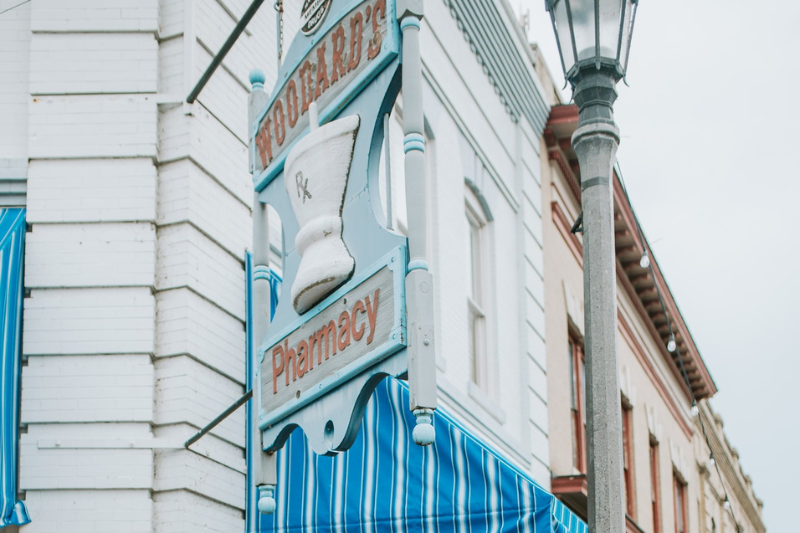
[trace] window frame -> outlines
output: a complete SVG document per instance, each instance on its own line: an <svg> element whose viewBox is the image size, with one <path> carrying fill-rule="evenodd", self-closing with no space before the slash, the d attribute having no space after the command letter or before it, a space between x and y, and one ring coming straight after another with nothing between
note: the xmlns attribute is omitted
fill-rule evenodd
<svg viewBox="0 0 800 533"><path fill-rule="evenodd" d="M583 342L574 334L570 332L568 338L570 368L570 420L573 450L573 467L581 474L587 474L586 410L585 357Z"/></svg>
<svg viewBox="0 0 800 533"><path fill-rule="evenodd" d="M673 495L674 511L675 533L688 533L687 500L686 490L688 485L682 481L677 473L678 472L673 472Z"/></svg>
<svg viewBox="0 0 800 533"><path fill-rule="evenodd" d="M633 435L632 406L626 398L622 396L621 403L622 431L623 459L623 482L625 493L626 512L632 519L636 519L636 507L633 444Z"/></svg>
<svg viewBox="0 0 800 533"><path fill-rule="evenodd" d="M494 379L492 366L489 362L491 339L490 321L492 304L488 288L491 281L491 249L490 220L476 194L470 187L465 185L465 218L468 243L466 259L469 263L468 273L467 310L467 330L469 341L468 349L469 381L490 397L494 396Z"/></svg>
<svg viewBox="0 0 800 533"><path fill-rule="evenodd" d="M652 511L653 533L661 533L662 529L661 524L660 480L659 457L659 443L651 434L649 448L651 487L651 501Z"/></svg>

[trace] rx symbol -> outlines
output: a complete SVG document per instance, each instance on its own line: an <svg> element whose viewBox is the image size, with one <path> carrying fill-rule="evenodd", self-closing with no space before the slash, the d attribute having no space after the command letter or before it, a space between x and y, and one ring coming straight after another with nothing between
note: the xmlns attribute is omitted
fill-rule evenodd
<svg viewBox="0 0 800 533"><path fill-rule="evenodd" d="M296 174L296 179L297 191L298 197L302 198L304 204L306 197L311 200L312 196L307 187L308 185L308 179L303 180L303 175L301 171Z"/></svg>

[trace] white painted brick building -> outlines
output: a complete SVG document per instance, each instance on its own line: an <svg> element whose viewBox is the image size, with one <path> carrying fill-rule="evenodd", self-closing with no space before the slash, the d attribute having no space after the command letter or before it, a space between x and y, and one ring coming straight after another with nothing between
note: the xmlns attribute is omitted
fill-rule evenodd
<svg viewBox="0 0 800 533"><path fill-rule="evenodd" d="M181 444L245 392L244 257L251 244L252 179L248 171L247 95L249 71L256 66L267 72L266 88L273 87L276 69L276 11L266 2L193 105L184 99L248 6L249 0L33 0L0 17L0 197L5 205L27 204L22 401L20 486L33 518L24 532L148 532L243 531L245 506L244 411L240 409L187 452ZM499 33L488 35L464 21L459 1L427 1L422 33L425 111L429 131L432 263L435 274L440 398L445 405L547 487L550 479L548 437L540 173L540 135L547 112L531 55L505 0L485 4L486 15L498 24ZM473 222L481 236L481 349L470 348L470 308L466 300L471 259L464 241ZM402 156L392 154L396 227L403 227ZM285 0L285 42L299 28L299 0ZM472 51L488 42L502 43L505 59ZM476 378L469 362L471 352L486 371ZM394 142L401 139L399 122L394 122Z"/></svg>

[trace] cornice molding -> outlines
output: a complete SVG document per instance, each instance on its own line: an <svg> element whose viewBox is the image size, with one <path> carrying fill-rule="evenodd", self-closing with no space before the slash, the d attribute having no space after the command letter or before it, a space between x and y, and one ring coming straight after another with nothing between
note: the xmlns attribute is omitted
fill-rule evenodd
<svg viewBox="0 0 800 533"><path fill-rule="evenodd" d="M543 94L529 54L522 53L529 44L522 42L519 34L504 18L494 0L443 0L464 36L476 58L505 108L515 123L523 116L529 121L538 138L542 135L550 110Z"/></svg>
<svg viewBox="0 0 800 533"><path fill-rule="evenodd" d="M744 510L748 520L756 529L757 533L764 533L766 529L757 507L755 494L747 486L743 478L744 474L740 466L736 464L731 456L731 451L724 432L720 435L714 419L714 413L707 400L700 402L699 416L704 418L706 431L704 435L724 478L723 484L728 487L732 493L730 496L735 497L740 508Z"/></svg>
<svg viewBox="0 0 800 533"><path fill-rule="evenodd" d="M697 400L712 397L718 390L701 356L647 240L641 241L632 207L628 201L619 178L615 171L613 180L615 213L615 237L618 277L629 293L643 317L653 338L661 344L661 354L670 364L674 373L690 398L692 393ZM570 167L569 163L572 150L570 141L578 122L577 105L558 105L553 107L543 135L548 147L548 158L557 165L564 180L580 202L580 169ZM666 350L668 335L666 323L668 317L679 347L674 355ZM653 274L639 266L639 260L646 248L651 260ZM682 359L688 376L691 393L686 385L678 356ZM663 297L666 315L662 311L657 300L657 290Z"/></svg>

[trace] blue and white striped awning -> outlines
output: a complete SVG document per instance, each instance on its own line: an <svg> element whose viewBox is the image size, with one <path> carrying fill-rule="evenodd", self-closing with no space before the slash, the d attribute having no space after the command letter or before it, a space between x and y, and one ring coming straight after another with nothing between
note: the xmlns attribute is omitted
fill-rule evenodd
<svg viewBox="0 0 800 533"><path fill-rule="evenodd" d="M275 495L277 509L274 515L261 516L259 530L263 532L375 532L392 531L572 533L587 533L587 526L526 474L474 436L444 409L437 410L435 416L436 442L427 448L418 446L410 439L415 420L408 409L408 389L404 383L387 377L372 395L358 438L351 449L334 457L318 456L311 451L302 432L296 429L282 450L278 452L278 483Z"/></svg>
<svg viewBox="0 0 800 533"><path fill-rule="evenodd" d="M0 528L10 525L22 525L31 521L24 503L17 500L17 465L19 420L18 415L22 307L23 297L22 273L25 233L26 229L24 209L0 209L0 297L2 301L2 354L0 358Z"/></svg>

